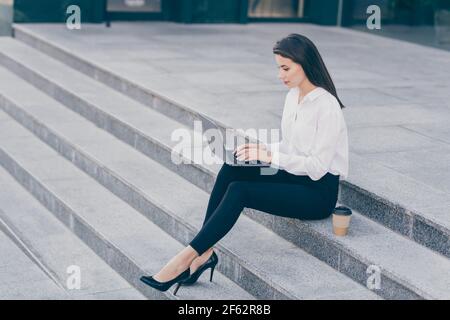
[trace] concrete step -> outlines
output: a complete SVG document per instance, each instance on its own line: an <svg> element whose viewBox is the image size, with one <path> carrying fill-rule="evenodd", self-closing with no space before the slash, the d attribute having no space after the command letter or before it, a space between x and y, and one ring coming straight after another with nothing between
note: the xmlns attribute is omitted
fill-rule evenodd
<svg viewBox="0 0 450 320"><path fill-rule="evenodd" d="M340 183L340 201L344 204L356 209L362 214L417 242L450 258L450 221L437 210L421 208L417 210L418 201L411 201L410 190L423 190L422 194L435 194L424 186L403 176L397 172L356 155L352 153L351 158L352 177ZM158 92L153 92L126 78L126 76L115 73L103 66L96 64L33 32L25 26L15 25L15 32L16 38L66 64L92 78L97 80L123 94L188 126L192 127L192 119L201 119L202 115L190 107ZM19 58L25 64L20 67L21 63L8 60L9 66L17 72L19 68L25 78L37 78L30 75L29 70L21 70L25 66L34 70L39 70L51 82L52 77L48 70L33 69L33 64L27 64L26 60L41 60L37 58L23 59ZM384 184L373 183L382 175L390 176L393 182L404 186L402 196L396 192L386 191ZM176 169L191 180L197 180L196 184L210 186L213 180L210 175L208 179L198 179L196 174L190 176L188 168L184 166ZM446 203L446 197L442 195L433 197L434 203ZM138 142L147 146L136 146L142 149L151 148L145 139L139 138ZM69 104L70 99L65 94L59 98ZM140 137L132 130L127 130L129 136ZM36 80L32 81L42 87L44 81ZM47 91L55 89L54 85L49 85ZM56 82L65 88L64 82ZM200 167L192 172L203 171ZM221 123L223 128L230 127ZM15 51L24 51L18 47ZM61 95L63 90L57 90ZM359 172L365 173L360 176ZM147 137L156 137L152 135Z"/></svg>
<svg viewBox="0 0 450 320"><path fill-rule="evenodd" d="M22 80L12 75L8 77L2 72L0 78L10 82L16 89L20 87L21 97L33 97L34 103L24 102L26 106L20 111L11 103L7 108L12 115L22 114L15 119L31 125L27 127L40 138L56 148L63 155L92 176L119 197L129 203L142 214L132 228L143 223L141 219L147 218L180 242L187 244L197 232L206 208L208 194L171 171L105 132L37 90ZM377 295L254 221L243 216L230 234L216 247L222 262L218 267L220 271L250 293L258 298L273 299L378 299ZM0 145L4 150L2 163L11 172L15 172L17 165L28 169L27 177L41 177L50 183L49 189L62 183L72 191L71 195L79 199L83 196L98 197L98 192L93 192L84 180L74 185L74 178L63 179L69 169L65 168L57 182L53 170L62 164L49 164L50 168L43 168L55 151L34 137L17 123L5 120L0 132L13 132L17 137L27 136L18 143L9 138ZM130 232L127 240L131 242L143 238L143 234ZM23 163L30 152L35 159L31 169ZM39 114L39 120L29 115L35 111L31 110L48 110ZM99 198L99 206L105 206L110 209L109 203ZM156 235L148 236L152 232L147 232L147 242L155 240ZM69 122L78 128L77 132L66 126ZM9 91L5 88L2 95L7 96ZM20 150L27 150L27 155L22 155ZM168 257L164 260L169 260L169 253L163 252ZM160 268L164 259L159 259ZM130 214L129 220L135 218ZM18 174L25 175L21 170ZM57 161L52 157L51 162ZM176 197L173 190L177 190ZM52 189L52 193L58 192Z"/></svg>
<svg viewBox="0 0 450 320"><path fill-rule="evenodd" d="M135 288L149 299L253 299L252 296L218 272L213 284L194 286L188 290L181 288L176 297L169 291L163 293L153 289L142 283L139 279L142 274L153 274L160 269L161 265L182 249L182 245L95 181L38 139L30 132L1 112L0 164L67 227L91 248L100 257Z"/></svg>
<svg viewBox="0 0 450 320"><path fill-rule="evenodd" d="M36 266L55 285L60 289L52 298L59 299L126 299L141 300L145 297L131 286L113 270L33 197L0 166L0 228L10 237L29 259L26 263L14 262L14 268L21 271L14 276L9 273L2 275L2 280L12 281L18 285L23 291L16 290L6 294L14 296L19 293L21 298L47 298L53 289L39 289L38 285L34 290L30 290L28 282L32 283L45 277L36 275ZM70 287L77 284L71 278L74 274L75 267L79 271L80 279L79 288ZM1 254L9 260L16 258L6 255L3 250ZM49 284L50 288L55 287Z"/></svg>
<svg viewBox="0 0 450 320"><path fill-rule="evenodd" d="M0 226L0 251L2 254L0 261L0 300L44 300L67 299L66 292L57 284L37 265L3 232L3 228Z"/></svg>
<svg viewBox="0 0 450 320"><path fill-rule="evenodd" d="M131 146L164 165L204 189L210 191L214 182L214 175L220 170L220 165L213 165L207 166L185 159L181 165L174 164L171 160L171 153L177 142L171 139L171 133L178 129L189 130L193 138L192 122L190 127L182 124L123 95L105 85L86 76L36 51L35 57L29 60L23 53L26 46L12 39L0 39L0 47L2 51L0 55L0 64L4 63L9 69L55 99ZM21 61L9 60L9 52ZM18 56L9 50L20 52Z"/></svg>
<svg viewBox="0 0 450 320"><path fill-rule="evenodd" d="M14 88L21 87L20 92L27 92L34 102L41 101L36 108L19 94L14 94L14 90L4 91L3 106L7 105L6 110L33 132L104 185L111 191L148 217L162 228L185 243L194 235L195 229L193 225L200 226L207 201L208 194L174 173L93 125L14 76L1 75ZM277 217L251 210L246 213L279 235L307 251L341 272L364 285L368 279L367 271L375 266L381 270L382 286L376 292L386 298L445 298L449 296L449 260L431 250L426 248L355 212L350 234L343 238L335 237L332 233L330 219L312 222L305 222ZM242 239L246 233L233 230L246 230L262 226L240 228L238 224L232 231L233 236L223 239L226 245L235 241L248 244L254 237L261 241L254 233L250 239ZM228 276L233 277L232 270L223 270ZM70 121L79 130L75 130L66 124ZM245 216L240 219L241 223L249 223ZM177 198L173 198L173 190L177 190ZM261 234L268 233L262 229ZM225 247L219 247L225 252Z"/></svg>

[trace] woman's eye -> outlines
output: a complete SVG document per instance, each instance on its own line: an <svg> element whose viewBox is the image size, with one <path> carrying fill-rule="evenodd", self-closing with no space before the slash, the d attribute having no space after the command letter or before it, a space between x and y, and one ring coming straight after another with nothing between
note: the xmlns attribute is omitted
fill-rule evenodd
<svg viewBox="0 0 450 320"><path fill-rule="evenodd" d="M290 69L283 69L284 71L288 71Z"/></svg>

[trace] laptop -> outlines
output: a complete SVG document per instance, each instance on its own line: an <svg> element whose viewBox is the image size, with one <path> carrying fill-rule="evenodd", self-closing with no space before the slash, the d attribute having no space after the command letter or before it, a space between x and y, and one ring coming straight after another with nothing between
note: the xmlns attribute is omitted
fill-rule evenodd
<svg viewBox="0 0 450 320"><path fill-rule="evenodd" d="M233 145L230 149L226 143L223 139L224 134L223 131L213 120L206 116L202 115L202 134L206 137L208 141L208 145L213 154L217 156L215 151L211 145L212 141L207 136L206 131L213 128L217 132L221 132L213 137L218 140L215 143L222 146L222 155L224 155L224 159L221 159L227 164L233 166L256 167L270 167L270 164L257 160L250 161L246 161L238 160L234 153L234 149L239 145L234 142L245 139L242 137L237 135L233 135Z"/></svg>

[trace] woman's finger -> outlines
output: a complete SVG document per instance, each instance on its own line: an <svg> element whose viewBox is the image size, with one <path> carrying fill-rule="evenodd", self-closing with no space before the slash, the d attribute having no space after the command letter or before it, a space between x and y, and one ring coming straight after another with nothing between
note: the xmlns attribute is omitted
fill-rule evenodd
<svg viewBox="0 0 450 320"><path fill-rule="evenodd" d="M257 152L255 149L247 149L245 150L244 150L239 154L238 159L240 161L252 161L258 159Z"/></svg>
<svg viewBox="0 0 450 320"><path fill-rule="evenodd" d="M244 151L245 153L245 149L240 149L236 151L236 155L242 154Z"/></svg>
<svg viewBox="0 0 450 320"><path fill-rule="evenodd" d="M243 161L241 160L245 160L248 155L248 151L245 149L237 153L237 156L238 160Z"/></svg>
<svg viewBox="0 0 450 320"><path fill-rule="evenodd" d="M241 145L236 148L236 152L238 152L244 150L249 149L249 145L248 144L244 144L242 145Z"/></svg>
<svg viewBox="0 0 450 320"><path fill-rule="evenodd" d="M250 149L257 148L258 146L258 144L250 143L246 143L248 144L243 144L237 147L234 151L235 154L236 152L236 154L241 151Z"/></svg>
<svg viewBox="0 0 450 320"><path fill-rule="evenodd" d="M236 154L237 157L248 154L249 150L248 152L249 149L243 149L238 152Z"/></svg>
<svg viewBox="0 0 450 320"><path fill-rule="evenodd" d="M246 145L245 144L238 146L234 151L234 152L238 152L245 148Z"/></svg>

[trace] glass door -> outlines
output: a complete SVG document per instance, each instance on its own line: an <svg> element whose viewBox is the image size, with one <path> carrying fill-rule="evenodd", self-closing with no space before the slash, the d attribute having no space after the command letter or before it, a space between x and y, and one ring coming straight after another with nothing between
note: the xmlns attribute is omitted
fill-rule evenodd
<svg viewBox="0 0 450 320"><path fill-rule="evenodd" d="M305 0L249 0L248 7L248 18L305 18Z"/></svg>
<svg viewBox="0 0 450 320"><path fill-rule="evenodd" d="M163 0L106 0L105 17L107 21L112 20L166 20L167 16L167 10L165 7L167 1Z"/></svg>
<svg viewBox="0 0 450 320"><path fill-rule="evenodd" d="M161 0L108 0L107 7L108 12L161 12Z"/></svg>

